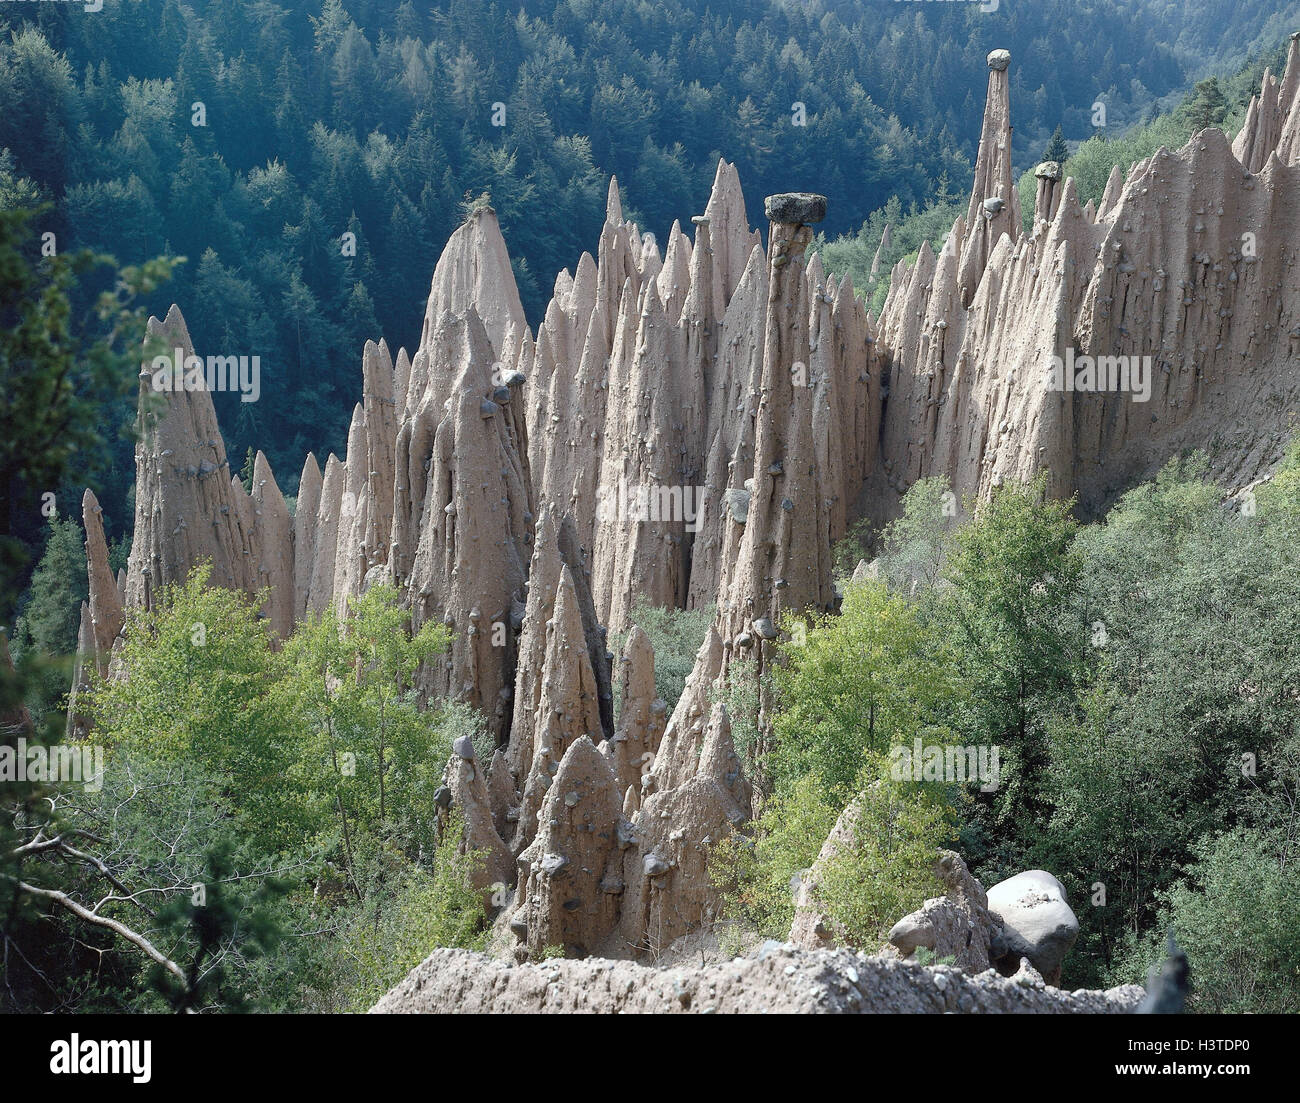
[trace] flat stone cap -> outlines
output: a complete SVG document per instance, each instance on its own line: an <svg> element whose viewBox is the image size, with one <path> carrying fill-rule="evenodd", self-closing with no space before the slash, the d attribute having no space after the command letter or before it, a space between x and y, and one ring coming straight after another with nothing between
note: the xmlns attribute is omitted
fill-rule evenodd
<svg viewBox="0 0 1300 1103"><path fill-rule="evenodd" d="M1009 51L1004 49L998 49L989 53L987 57L987 62L989 69L997 71L1003 71L1008 68L1011 60L1011 56Z"/></svg>
<svg viewBox="0 0 1300 1103"><path fill-rule="evenodd" d="M819 222L825 218L827 209L827 198L823 195L802 192L776 194L766 197L764 204L765 215L772 222L792 224L805 224Z"/></svg>
<svg viewBox="0 0 1300 1103"><path fill-rule="evenodd" d="M1062 178L1063 169L1060 162L1054 161L1046 161L1039 164L1035 170L1035 175L1037 178L1058 181Z"/></svg>

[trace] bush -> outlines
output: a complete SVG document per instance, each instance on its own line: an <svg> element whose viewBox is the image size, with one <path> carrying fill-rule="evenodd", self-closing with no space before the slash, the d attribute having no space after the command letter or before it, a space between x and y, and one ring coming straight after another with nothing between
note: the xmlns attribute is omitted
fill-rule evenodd
<svg viewBox="0 0 1300 1103"><path fill-rule="evenodd" d="M910 592L917 586L933 587L940 578L952 541L952 534L957 524L958 510L957 500L947 479L941 476L921 479L911 486L902 499L903 514L885 527L881 542L881 564L883 576L900 592Z"/></svg>
<svg viewBox="0 0 1300 1103"><path fill-rule="evenodd" d="M650 603L643 598L638 598L631 609L630 621L646 634L654 650L656 693L666 704L670 715L681 695L714 615L713 606L690 610L662 607ZM616 656L620 654L626 637L615 638L612 649Z"/></svg>
<svg viewBox="0 0 1300 1103"><path fill-rule="evenodd" d="M865 786L844 820L852 826L853 840L824 865L815 892L827 915L849 945L874 950L884 942L891 926L904 916L920 907L926 898L943 894L943 887L933 870L938 850L949 842L952 834L951 809L943 802L938 788L875 780Z"/></svg>
<svg viewBox="0 0 1300 1103"><path fill-rule="evenodd" d="M795 782L788 792L771 796L760 816L745 833L733 833L721 841L710 853L709 866L711 881L722 893L724 918L735 920L764 937L785 940L794 916L793 879L812 864L837 818L837 810L827 802L814 778L807 776Z"/></svg>
<svg viewBox="0 0 1300 1103"><path fill-rule="evenodd" d="M885 758L877 756L859 777L860 790L842 817L812 774L797 780L787 792L774 795L746 834L732 834L715 847L710 858L710 876L723 895L723 915L767 938L786 939L795 915L794 890L799 878L812 866L838 819L852 828L850 836L818 870L816 899L831 921L837 940L854 947L876 950L894 922L943 890L932 869L939 849L950 841L952 830L951 811L939 786L895 782L884 775Z"/></svg>
<svg viewBox="0 0 1300 1103"><path fill-rule="evenodd" d="M764 733L760 714L761 702L760 681L755 665L746 661L731 664L720 686L711 687L710 704L721 702L726 707L731 726L731 737L737 754L745 764L747 775L761 794L766 795L770 789L763 761Z"/></svg>
<svg viewBox="0 0 1300 1103"><path fill-rule="evenodd" d="M404 866L394 887L371 897L351 915L337 947L341 962L335 998L340 1010L365 1011L435 949L443 947L483 950L486 944L485 917L481 895L473 888L470 877L483 860L481 852L457 853L463 838L463 822L454 813L436 849L431 870Z"/></svg>
<svg viewBox="0 0 1300 1103"><path fill-rule="evenodd" d="M1147 967L1160 961L1164 952L1163 930L1171 925L1192 969L1188 1010L1207 1013L1291 1014L1300 1012L1300 887L1295 876L1295 840L1282 831L1244 827L1202 839L1194 848L1196 861L1186 876L1161 896L1164 904L1157 932L1122 956L1115 975L1129 981L1145 979Z"/></svg>
<svg viewBox="0 0 1300 1103"><path fill-rule="evenodd" d="M851 577L859 562L870 560L873 532L869 519L863 518L849 526L845 536L835 543L832 548L832 570L835 581L841 585Z"/></svg>

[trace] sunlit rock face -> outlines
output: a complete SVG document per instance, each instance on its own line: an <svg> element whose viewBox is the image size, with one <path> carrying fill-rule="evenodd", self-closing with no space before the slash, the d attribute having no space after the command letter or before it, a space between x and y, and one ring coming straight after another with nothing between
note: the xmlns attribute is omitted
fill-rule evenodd
<svg viewBox="0 0 1300 1103"><path fill-rule="evenodd" d="M939 255L924 247L915 264L896 267L880 323L882 354L891 378L880 447L895 493L926 475L946 475L959 493L986 497L999 483L1046 472L1052 493L1078 496L1082 515L1097 516L1123 489L1153 475L1172 455L1212 444L1213 475L1235 488L1257 481L1279 459L1300 388L1296 362L1300 339L1296 254L1290 227L1300 209L1300 180L1293 162L1300 156L1300 47L1294 39L1282 85L1268 73L1242 131L1231 146L1219 130L1200 131L1181 151L1159 150L1124 176L1115 168L1097 211L1080 206L1073 182L1041 165L1033 225L1027 234L991 234L1005 210L991 216L987 201L1008 182L990 155L1010 139L1004 87L993 69L976 183L966 218L958 220Z"/></svg>

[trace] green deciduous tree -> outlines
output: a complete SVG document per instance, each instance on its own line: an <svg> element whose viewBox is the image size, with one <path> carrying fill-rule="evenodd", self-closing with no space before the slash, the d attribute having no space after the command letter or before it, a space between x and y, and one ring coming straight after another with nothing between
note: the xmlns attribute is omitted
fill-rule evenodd
<svg viewBox="0 0 1300 1103"><path fill-rule="evenodd" d="M1085 528L1074 545L1081 562L1080 602L1088 630L1086 686L1080 690L1078 718L1064 717L1052 728L1048 788L1053 811L1035 853L1037 862L1061 871L1074 899L1091 899L1096 884L1105 885L1105 904L1080 908L1084 957L1105 966L1123 942L1157 926L1157 897L1171 886L1201 840L1244 818L1266 825L1290 816L1285 752L1300 721L1295 671L1300 668L1300 635L1287 611L1300 604L1296 543L1286 512L1261 502L1254 516L1224 509L1221 490L1206 480L1204 458L1172 462L1153 483L1130 491L1111 511L1105 524ZM1264 817L1253 809L1256 791L1279 793L1274 810Z"/></svg>
<svg viewBox="0 0 1300 1103"><path fill-rule="evenodd" d="M1294 1014L1300 1011L1300 932L1294 920L1300 905L1300 885L1295 878L1296 838L1276 829L1241 827L1199 840L1186 876L1161 895L1163 906L1157 927L1171 926L1192 970L1188 1010L1212 1014ZM1115 970L1117 975L1144 981L1147 967L1160 961L1164 941L1155 935L1131 949Z"/></svg>
<svg viewBox="0 0 1300 1103"><path fill-rule="evenodd" d="M853 793L869 755L884 755L895 745L909 745L922 733L929 744L950 743L954 732L944 723L945 712L963 692L955 657L942 640L921 621L907 601L875 580L848 587L840 616L822 615L806 631L800 622L790 621L791 640L781 648L785 663L774 667L772 678L778 704L774 722L775 744L765 763L772 776L774 791L786 790L802 777L813 776L835 806L841 807Z"/></svg>
<svg viewBox="0 0 1300 1103"><path fill-rule="evenodd" d="M948 622L947 642L968 683L978 688L960 725L973 742L1003 747L1005 783L995 797L994 822L1005 824L1014 819L1027 830L1047 812L1041 791L1047 758L1045 724L1054 709L1071 698L1080 659L1082 631L1071 605L1079 574L1078 560L1070 545L1078 527L1069 513L1073 502L1045 499L1042 476L1029 485L1006 484L981 506L966 503L975 518L956 533L949 553L942 616Z"/></svg>
<svg viewBox="0 0 1300 1103"><path fill-rule="evenodd" d="M352 889L358 894L358 850L365 837L395 837L415 855L422 847L431 852L437 814L432 797L450 750L450 740L440 734L437 715L418 709L412 682L419 665L445 650L449 639L445 626L428 622L412 635L410 613L401 607L397 590L381 584L350 603L341 625L332 613L301 625L285 646L283 656L293 674L281 687L306 743L294 771L315 798L317 814L337 835Z"/></svg>
<svg viewBox="0 0 1300 1103"><path fill-rule="evenodd" d="M98 737L112 749L173 764L193 763L207 775L228 778L224 799L245 833L269 852L309 835L314 825L305 795L293 785L300 751L293 741L289 718L276 694L276 662L266 621L258 615L258 605L236 592L209 585L210 565L201 565L184 584L169 585L152 608L130 610L121 660L131 677L96 681L90 706Z"/></svg>

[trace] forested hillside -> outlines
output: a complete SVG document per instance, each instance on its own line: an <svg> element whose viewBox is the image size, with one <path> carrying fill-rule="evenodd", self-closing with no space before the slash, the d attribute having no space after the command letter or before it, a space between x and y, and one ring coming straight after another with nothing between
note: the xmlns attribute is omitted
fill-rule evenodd
<svg viewBox="0 0 1300 1103"><path fill-rule="evenodd" d="M259 445L283 469L307 451L341 450L363 341L382 334L394 345L414 344L433 263L469 201L487 192L503 223L529 319L536 321L557 270L572 266L599 231L609 174L618 175L629 211L659 236L700 206L719 154L737 162L752 212L766 193L802 186L830 195L829 232L853 230L894 195L906 206L967 185L982 111L984 54L994 46L1012 49L1017 164L1028 165L1057 124L1074 140L1092 134L1092 104L1105 101L1109 128L1120 128L1201 69L1282 21L1261 3L1219 4L1211 19L1199 4L1003 3L992 13L975 4L734 3L529 0L521 5L324 0L290 7L261 0L107 0L99 13L71 5L0 5L0 152L0 195L6 203L41 198L53 203L38 229L56 232L60 247L94 246L129 264L165 252L188 258L152 308L184 303L199 351L261 356L265 398L246 404L223 395L218 404L233 457ZM103 493L112 532L120 533L130 478L129 446L122 441ZM1060 35L1067 35L1072 65L1061 67Z"/></svg>

